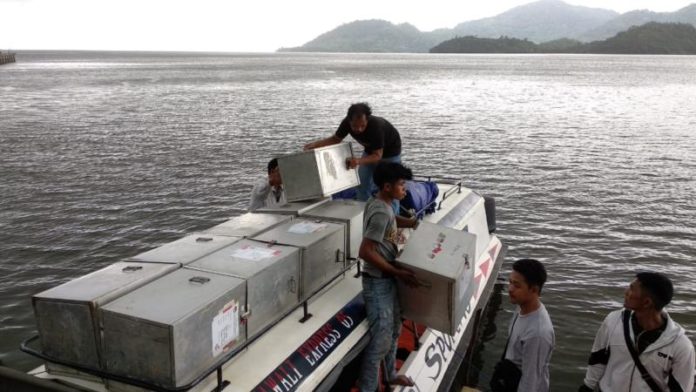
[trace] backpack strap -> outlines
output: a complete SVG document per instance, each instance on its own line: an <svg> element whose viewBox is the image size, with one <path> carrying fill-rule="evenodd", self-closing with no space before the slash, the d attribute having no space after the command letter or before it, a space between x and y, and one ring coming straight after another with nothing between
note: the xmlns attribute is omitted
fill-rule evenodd
<svg viewBox="0 0 696 392"><path fill-rule="evenodd" d="M516 313L510 331L505 347L502 354L501 360L504 360L506 355L508 346L513 332L516 321L519 315L519 313Z"/></svg>

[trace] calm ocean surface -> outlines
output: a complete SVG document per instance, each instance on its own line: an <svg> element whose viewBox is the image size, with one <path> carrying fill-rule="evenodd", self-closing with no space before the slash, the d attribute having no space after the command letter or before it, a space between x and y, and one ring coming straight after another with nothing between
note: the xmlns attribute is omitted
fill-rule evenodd
<svg viewBox="0 0 696 392"><path fill-rule="evenodd" d="M604 315L622 305L623 290L637 270L656 270L668 274L676 283L676 296L668 310L696 342L696 77L696 57L539 55L467 55L191 54L39 52L18 54L17 63L0 67L0 360L6 365L27 370L39 362L18 351L19 342L35 332L30 295L191 232L220 222L246 206L250 183L264 172L268 157L297 150L307 141L331 134L353 101L370 101L376 114L388 118L402 133L404 161L419 175L461 176L468 186L497 199L499 236L509 247L507 262L523 257L537 257L546 264L550 278L542 296L555 326L557 342L552 361L552 391L570 391L580 384L593 337ZM501 309L496 314L497 335L484 345L481 365L485 384L493 364L500 356L512 310L504 292Z"/></svg>

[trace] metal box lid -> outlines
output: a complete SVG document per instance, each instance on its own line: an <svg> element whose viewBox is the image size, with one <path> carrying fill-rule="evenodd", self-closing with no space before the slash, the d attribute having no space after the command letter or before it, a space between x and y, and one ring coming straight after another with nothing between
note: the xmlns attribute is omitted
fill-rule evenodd
<svg viewBox="0 0 696 392"><path fill-rule="evenodd" d="M285 204L281 206L273 207L265 207L257 209L253 212L258 213L266 213L296 216L305 212L317 206L330 201L330 198L321 198L321 199L305 201L290 202Z"/></svg>
<svg viewBox="0 0 696 392"><path fill-rule="evenodd" d="M299 214L304 217L328 218L332 219L349 221L355 217L363 214L366 203L362 201L352 200L330 200L305 212Z"/></svg>
<svg viewBox="0 0 696 392"><path fill-rule="evenodd" d="M179 268L180 264L128 262L118 262L109 266L50 289L34 295L34 299L43 300L41 299L101 304L139 287L156 278Z"/></svg>
<svg viewBox="0 0 696 392"><path fill-rule="evenodd" d="M350 142L341 143L315 149L287 155L278 158L279 169L284 186L287 200L292 201L305 200L330 195L343 190L354 187L360 184L357 168L350 169L346 168L346 159L354 157Z"/></svg>
<svg viewBox="0 0 696 392"><path fill-rule="evenodd" d="M417 229L413 231L401 254L397 257L397 261L402 264L431 272L435 274L453 279L457 279L465 270L467 263L471 266L475 263L476 251L476 236L470 233L448 228L427 222L420 222Z"/></svg>
<svg viewBox="0 0 696 392"><path fill-rule="evenodd" d="M179 269L136 290L102 307L102 311L117 313L166 325L171 325L202 308L238 286L245 284L245 280L239 278L206 272L186 269Z"/></svg>
<svg viewBox="0 0 696 392"><path fill-rule="evenodd" d="M287 258L299 253L299 249L294 247L267 243L244 239L200 259L188 265L188 267L205 271L227 274L238 277L245 278L251 277L255 275L279 261Z"/></svg>
<svg viewBox="0 0 696 392"><path fill-rule="evenodd" d="M146 252L137 255L131 258L131 260L144 262L165 263L176 263L187 264L212 252L238 241L241 238L211 234L196 234L189 235Z"/></svg>
<svg viewBox="0 0 696 392"><path fill-rule="evenodd" d="M293 218L291 216L285 215L266 213L245 213L213 227L203 231L202 234L212 234L236 237L249 237L263 232Z"/></svg>
<svg viewBox="0 0 696 392"><path fill-rule="evenodd" d="M303 248L307 248L336 232L343 230L343 225L338 223L334 223L318 220L303 219L299 218L287 223L285 223L273 229L252 238L252 239L269 243L273 242L275 243L294 246Z"/></svg>

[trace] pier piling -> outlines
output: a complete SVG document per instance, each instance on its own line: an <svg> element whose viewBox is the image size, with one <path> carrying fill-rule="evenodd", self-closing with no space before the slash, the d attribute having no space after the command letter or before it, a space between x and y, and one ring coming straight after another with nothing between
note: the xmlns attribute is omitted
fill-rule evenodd
<svg viewBox="0 0 696 392"><path fill-rule="evenodd" d="M15 53L4 52L0 52L0 65L6 64L9 63L14 63L15 61Z"/></svg>

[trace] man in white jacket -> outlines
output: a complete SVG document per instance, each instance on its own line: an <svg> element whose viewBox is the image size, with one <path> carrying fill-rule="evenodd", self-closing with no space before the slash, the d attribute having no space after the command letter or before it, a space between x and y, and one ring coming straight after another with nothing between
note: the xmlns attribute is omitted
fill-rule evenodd
<svg viewBox="0 0 696 392"><path fill-rule="evenodd" d="M651 272L640 272L625 291L624 300L624 310L617 310L609 314L605 319L597 333L589 360L589 366L580 392L600 391L605 392L675 392L691 392L694 386L694 378L696 362L693 344L685 334L684 329L671 319L663 309L671 300L673 295L673 286L670 280L663 274ZM636 362L629 348L629 342L640 363ZM628 331L628 341L624 335ZM641 366L645 374L641 374Z"/></svg>

